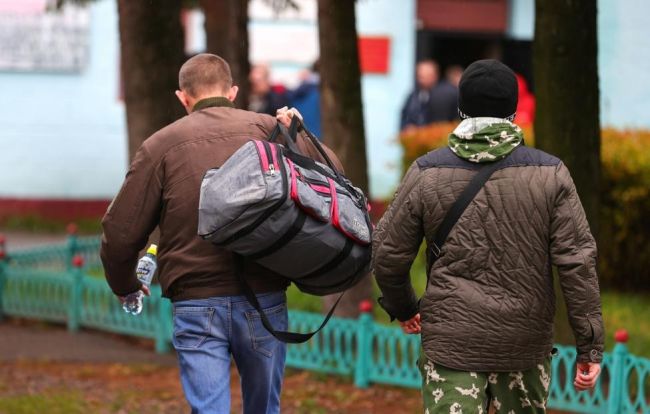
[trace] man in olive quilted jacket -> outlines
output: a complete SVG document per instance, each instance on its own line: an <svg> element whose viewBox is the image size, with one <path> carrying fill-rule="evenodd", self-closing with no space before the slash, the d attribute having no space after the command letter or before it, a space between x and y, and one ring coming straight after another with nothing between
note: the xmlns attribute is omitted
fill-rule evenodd
<svg viewBox="0 0 650 414"><path fill-rule="evenodd" d="M568 169L558 158L524 145L522 130L513 122L517 103L517 83L514 72L496 60L482 60L469 65L459 84L459 113L463 120L449 137L449 146L429 153L416 160L406 174L389 209L378 225L373 239L374 273L383 294L382 306L409 333L422 333L423 352L419 362L423 378L423 396L426 413L487 412L491 404L498 413L545 413L549 387L555 305L552 265L556 265L577 347L577 370L574 385L581 390L593 387L600 373L604 336L596 264L596 245ZM449 234L436 260L428 271L427 290L419 303L410 282L409 271L423 238L431 249L436 232L446 213L478 170L499 160L499 166L468 206Z"/></svg>

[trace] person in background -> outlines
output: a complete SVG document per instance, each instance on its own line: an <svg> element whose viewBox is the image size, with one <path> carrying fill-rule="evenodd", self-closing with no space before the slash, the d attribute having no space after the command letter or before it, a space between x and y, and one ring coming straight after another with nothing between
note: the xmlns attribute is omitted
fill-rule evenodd
<svg viewBox="0 0 650 414"><path fill-rule="evenodd" d="M270 115L275 116L277 110L289 105L287 98L284 91L273 88L270 81L270 73L268 65L264 64L257 64L252 67L249 77L251 91L249 98L249 110L258 113L264 113Z"/></svg>
<svg viewBox="0 0 650 414"><path fill-rule="evenodd" d="M319 68L319 62L317 61L312 65L311 70L307 69L301 72L299 76L301 81L300 85L294 90L289 92L288 97L291 104L294 107L303 115L303 121L310 131L321 140L321 125L320 96L319 85L320 81Z"/></svg>
<svg viewBox="0 0 650 414"><path fill-rule="evenodd" d="M517 122L522 125L533 124L535 117L535 110L536 104L534 95L530 91L526 79L521 75L517 73L516 75L518 84L518 89Z"/></svg>
<svg viewBox="0 0 650 414"><path fill-rule="evenodd" d="M580 200L568 169L560 159L525 145L521 128L514 123L518 93L515 73L499 61L491 59L473 62L464 72L459 85L458 111L463 119L449 137L449 145L418 158L408 170L389 208L377 225L373 238L373 270L383 296L379 303L393 319L398 319L405 333L421 333L422 349L418 364L422 374L422 391L426 413L487 413L491 405L497 413L545 413L549 391L555 307L555 297L552 265L556 266L576 345L576 369L574 385L579 391L593 388L599 376L604 347L604 330L596 264L597 250ZM478 171L489 167L497 168L455 223L441 248L435 248L436 233L448 211ZM426 291L418 301L408 273L424 239L428 245L428 259Z"/></svg>
<svg viewBox="0 0 650 414"><path fill-rule="evenodd" d="M458 88L461 77L464 70L462 66L454 64L448 67L445 71L445 78L448 83L454 87Z"/></svg>
<svg viewBox="0 0 650 414"><path fill-rule="evenodd" d="M439 66L435 61L431 60L420 61L416 66L416 88L408 97L401 112L400 129L403 130L413 127L421 126L440 121L451 121L457 118L457 88L444 81L440 83L439 74Z"/></svg>

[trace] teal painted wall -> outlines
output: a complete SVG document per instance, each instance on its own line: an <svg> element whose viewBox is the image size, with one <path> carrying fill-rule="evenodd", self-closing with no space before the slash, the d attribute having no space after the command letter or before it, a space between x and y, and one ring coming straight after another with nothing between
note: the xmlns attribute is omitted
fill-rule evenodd
<svg viewBox="0 0 650 414"><path fill-rule="evenodd" d="M119 41L115 0L99 0L91 5L89 63L81 74L18 73L0 72L0 198L112 198L119 188L127 168L127 150L125 130L124 106L119 100ZM412 86L415 54L416 0L400 0L398 8L392 0L357 1L357 21L359 34L386 36L391 39L389 73L382 75L364 75L362 81L363 103L372 198L389 198L399 182L401 149L397 143L399 109ZM650 81L646 74L650 72L650 46L646 43L650 30L644 17L650 15L650 3L644 0L599 0L599 66L601 97L601 122L608 126L650 128ZM534 24L534 0L511 0L508 35L518 39L532 39Z"/></svg>
<svg viewBox="0 0 650 414"><path fill-rule="evenodd" d="M598 30L599 52L598 58L600 93L601 125L619 128L650 128L650 79L648 75L650 71L650 27L647 22L650 11L650 3L646 0L598 0ZM509 21L509 34L516 39L532 40L534 33L534 0L511 0L511 13Z"/></svg>
<svg viewBox="0 0 650 414"><path fill-rule="evenodd" d="M357 20L358 32L362 35L381 35L390 37L390 49L389 72L384 75L364 75L362 79L362 88L365 129L366 134L371 196L376 199L390 198L398 184L401 177L401 149L397 140L401 107L414 84L415 44L415 0L403 0L399 2L400 7L395 7L396 2L385 0L357 1Z"/></svg>
<svg viewBox="0 0 650 414"><path fill-rule="evenodd" d="M0 197L35 198L91 198L110 199L115 195L124 177L127 165L127 147L125 139L124 105L118 101L119 46L116 3L110 0L101 0L91 6L89 62L81 74L24 73L0 72L0 167Z"/></svg>

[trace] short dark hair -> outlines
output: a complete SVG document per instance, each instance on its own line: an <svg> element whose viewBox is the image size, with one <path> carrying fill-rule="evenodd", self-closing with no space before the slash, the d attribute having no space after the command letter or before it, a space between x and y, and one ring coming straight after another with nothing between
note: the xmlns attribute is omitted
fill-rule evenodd
<svg viewBox="0 0 650 414"><path fill-rule="evenodd" d="M203 53L194 56L186 61L182 66L179 72L179 88L193 97L197 97L204 93L208 93L216 88L218 88L225 92L232 86L232 77L229 65L224 59L214 54Z"/></svg>

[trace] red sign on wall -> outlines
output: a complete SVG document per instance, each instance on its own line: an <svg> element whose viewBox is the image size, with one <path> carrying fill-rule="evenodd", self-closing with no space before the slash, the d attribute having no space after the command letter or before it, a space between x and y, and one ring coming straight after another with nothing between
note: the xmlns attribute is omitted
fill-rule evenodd
<svg viewBox="0 0 650 414"><path fill-rule="evenodd" d="M389 69L388 67L390 46L390 38L385 36L363 36L358 38L360 70L362 74L387 74Z"/></svg>

